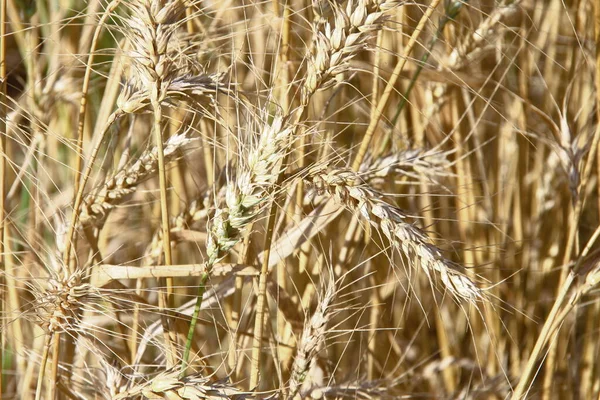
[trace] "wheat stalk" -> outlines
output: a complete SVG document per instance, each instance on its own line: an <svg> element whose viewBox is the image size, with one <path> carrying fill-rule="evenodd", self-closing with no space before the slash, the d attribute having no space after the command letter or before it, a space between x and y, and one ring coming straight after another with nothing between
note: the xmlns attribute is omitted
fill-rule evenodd
<svg viewBox="0 0 600 400"><path fill-rule="evenodd" d="M380 1L358 0L357 2L349 1L345 10L340 6L333 5L335 19L333 25L328 23L322 24L318 23L313 25L313 41L310 54L304 58L308 60L306 77L302 84L300 104L295 111L295 117L290 136L295 138L297 130L306 113L311 98L316 91L330 87L334 84L333 78L349 70L349 61L356 55L357 51L363 48L367 40L380 29L385 19L384 13L398 5L396 0ZM259 370L261 358L261 349L268 266L277 210L274 203L271 202L264 245L265 255L261 268L257 301L257 312L255 320L255 329L252 348L252 357L250 387L255 388L259 382ZM283 181L283 174L284 168L280 168L276 181L279 186ZM287 153L282 161L283 166L287 165Z"/></svg>
<svg viewBox="0 0 600 400"><path fill-rule="evenodd" d="M256 146L247 153L247 165L240 166L241 171L237 174L235 180L227 184L225 190L226 207L217 205L214 215L207 223L207 230L208 234L206 246L207 258L205 265L206 273L201 277L197 307L198 312L201 303L205 285L211 274L212 267L227 254L229 250L239 242L243 231L256 217L260 211L268 192L274 184L278 176L282 161L286 155L286 150L289 145L290 135L293 130L290 126L286 125L283 116L276 115L270 123L265 123L260 131L259 140ZM187 366L187 361L197 317L195 312L191 322L182 364L182 374Z"/></svg>
<svg viewBox="0 0 600 400"><path fill-rule="evenodd" d="M131 11L128 21L131 48L132 72L129 84L118 101L120 109L130 112L144 111L150 105L153 115L153 132L157 148L158 173L159 177L163 251L166 265L172 264L167 187L162 132L163 122L163 106L178 105L183 101L191 101L198 109L208 102L212 106L222 75L194 75L187 62L182 65L178 65L180 47L175 34L181 24L180 17L186 12L183 2L176 0L136 0L129 4ZM172 279L166 278L166 293L161 292L159 300L162 309L172 304ZM165 329L165 341L171 344L168 360L170 365L174 364L175 351L173 339ZM165 328L170 322L165 315L164 320Z"/></svg>

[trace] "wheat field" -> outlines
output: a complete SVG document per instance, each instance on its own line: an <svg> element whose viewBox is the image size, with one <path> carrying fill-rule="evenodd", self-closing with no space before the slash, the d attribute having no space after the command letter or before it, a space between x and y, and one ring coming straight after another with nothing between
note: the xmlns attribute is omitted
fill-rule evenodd
<svg viewBox="0 0 600 400"><path fill-rule="evenodd" d="M600 0L0 0L0 345L2 399L600 399Z"/></svg>

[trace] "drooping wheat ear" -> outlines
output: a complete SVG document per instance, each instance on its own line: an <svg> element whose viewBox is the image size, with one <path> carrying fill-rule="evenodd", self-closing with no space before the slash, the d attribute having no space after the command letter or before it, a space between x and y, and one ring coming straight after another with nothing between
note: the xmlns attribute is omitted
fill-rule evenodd
<svg viewBox="0 0 600 400"><path fill-rule="evenodd" d="M210 382L208 378L203 377L197 374L179 378L179 370L169 370L153 377L145 383L137 385L127 390L121 392L113 396L111 400L119 400L136 399L140 397L151 399L174 399L178 400L207 399L226 399L239 400L250 397L226 382Z"/></svg>
<svg viewBox="0 0 600 400"><path fill-rule="evenodd" d="M130 194L135 192L140 183L149 178L155 175L158 170L158 162L157 147L151 149L146 151L131 165L122 169L94 189L89 194L84 197L79 221L83 225L101 226L107 218L109 211L119 204ZM167 140L164 146L165 161L168 162L177 159L181 154L183 147L194 140L187 137L185 133L173 136Z"/></svg>
<svg viewBox="0 0 600 400"><path fill-rule="evenodd" d="M332 277L329 281L326 289L322 296L315 312L310 319L306 321L300 341L297 346L298 350L293 364L289 384L289 394L288 398L292 399L297 397L303 383L313 364L316 363L316 356L324 342L327 325L333 314L334 310L332 305L336 297L337 292L335 282Z"/></svg>
<svg viewBox="0 0 600 400"><path fill-rule="evenodd" d="M244 228L255 219L260 212L267 197L278 176L280 168L284 168L280 164L288 150L292 128L281 115L276 115L271 123L266 123L260 133L258 144L249 153L246 158L246 163L240 166L234 181L227 184L226 191L226 208L218 208L213 218L209 223L207 247L208 265L213 265L221 258L237 243Z"/></svg>
<svg viewBox="0 0 600 400"><path fill-rule="evenodd" d="M453 70L457 70L462 68L468 64L480 50L487 48L490 44L490 38L501 28L502 20L506 19L508 16L517 12L520 0L503 0L497 6L491 14L481 22L479 26L473 33L469 35L457 46L453 50L448 57L446 67Z"/></svg>
<svg viewBox="0 0 600 400"><path fill-rule="evenodd" d="M190 64L191 57L184 57L177 32L182 23L181 17L185 12L185 6L181 0L135 0L128 3L131 11L126 23L128 36L132 45L129 53L132 63L129 81L120 95L117 104L120 110L129 113L148 111L153 100L164 106L179 106L182 101L189 101L194 104L194 110L208 102L212 106L216 92L227 92L226 86L222 83L224 75L220 73L212 74L199 73L201 66Z"/></svg>
<svg viewBox="0 0 600 400"><path fill-rule="evenodd" d="M462 272L463 268L444 257L440 249L432 244L426 234L414 225L407 222L408 215L398 208L386 202L379 193L365 184L360 184L360 176L349 170L335 170L328 172L318 172L308 175L307 180L319 190L329 193L351 210L358 213L372 225L381 230L394 247L407 257L414 265L418 264L430 280L433 273L439 276L446 288L457 298L475 302L484 298L481 290Z"/></svg>
<svg viewBox="0 0 600 400"><path fill-rule="evenodd" d="M315 25L315 36L313 44L313 51L309 59L307 67L307 75L302 88L302 104L308 104L308 100L315 91L331 87L335 82L335 76L348 70L348 63L355 55L361 49L365 46L367 40L380 30L385 18L385 12L399 5L401 2L397 0L350 0L346 5L345 9L336 3L332 2L334 20L333 24Z"/></svg>

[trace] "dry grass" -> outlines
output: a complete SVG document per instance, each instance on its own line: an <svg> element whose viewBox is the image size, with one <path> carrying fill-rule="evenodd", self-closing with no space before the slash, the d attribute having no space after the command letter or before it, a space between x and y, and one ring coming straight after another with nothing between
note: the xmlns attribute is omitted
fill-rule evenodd
<svg viewBox="0 0 600 400"><path fill-rule="evenodd" d="M222 399L265 398L600 399L600 304L598 300L600 215L600 3L592 1L526 0L429 1L369 0L216 1L150 0L55 0L34 2L1 0L0 206L1 369L1 399Z"/></svg>

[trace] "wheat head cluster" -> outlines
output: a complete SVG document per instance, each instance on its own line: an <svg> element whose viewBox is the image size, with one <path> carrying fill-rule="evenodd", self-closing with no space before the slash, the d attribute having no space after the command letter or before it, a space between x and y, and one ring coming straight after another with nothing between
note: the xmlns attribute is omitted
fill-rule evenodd
<svg viewBox="0 0 600 400"><path fill-rule="evenodd" d="M593 0L0 0L0 399L492 399L600 399L600 4Z"/></svg>

